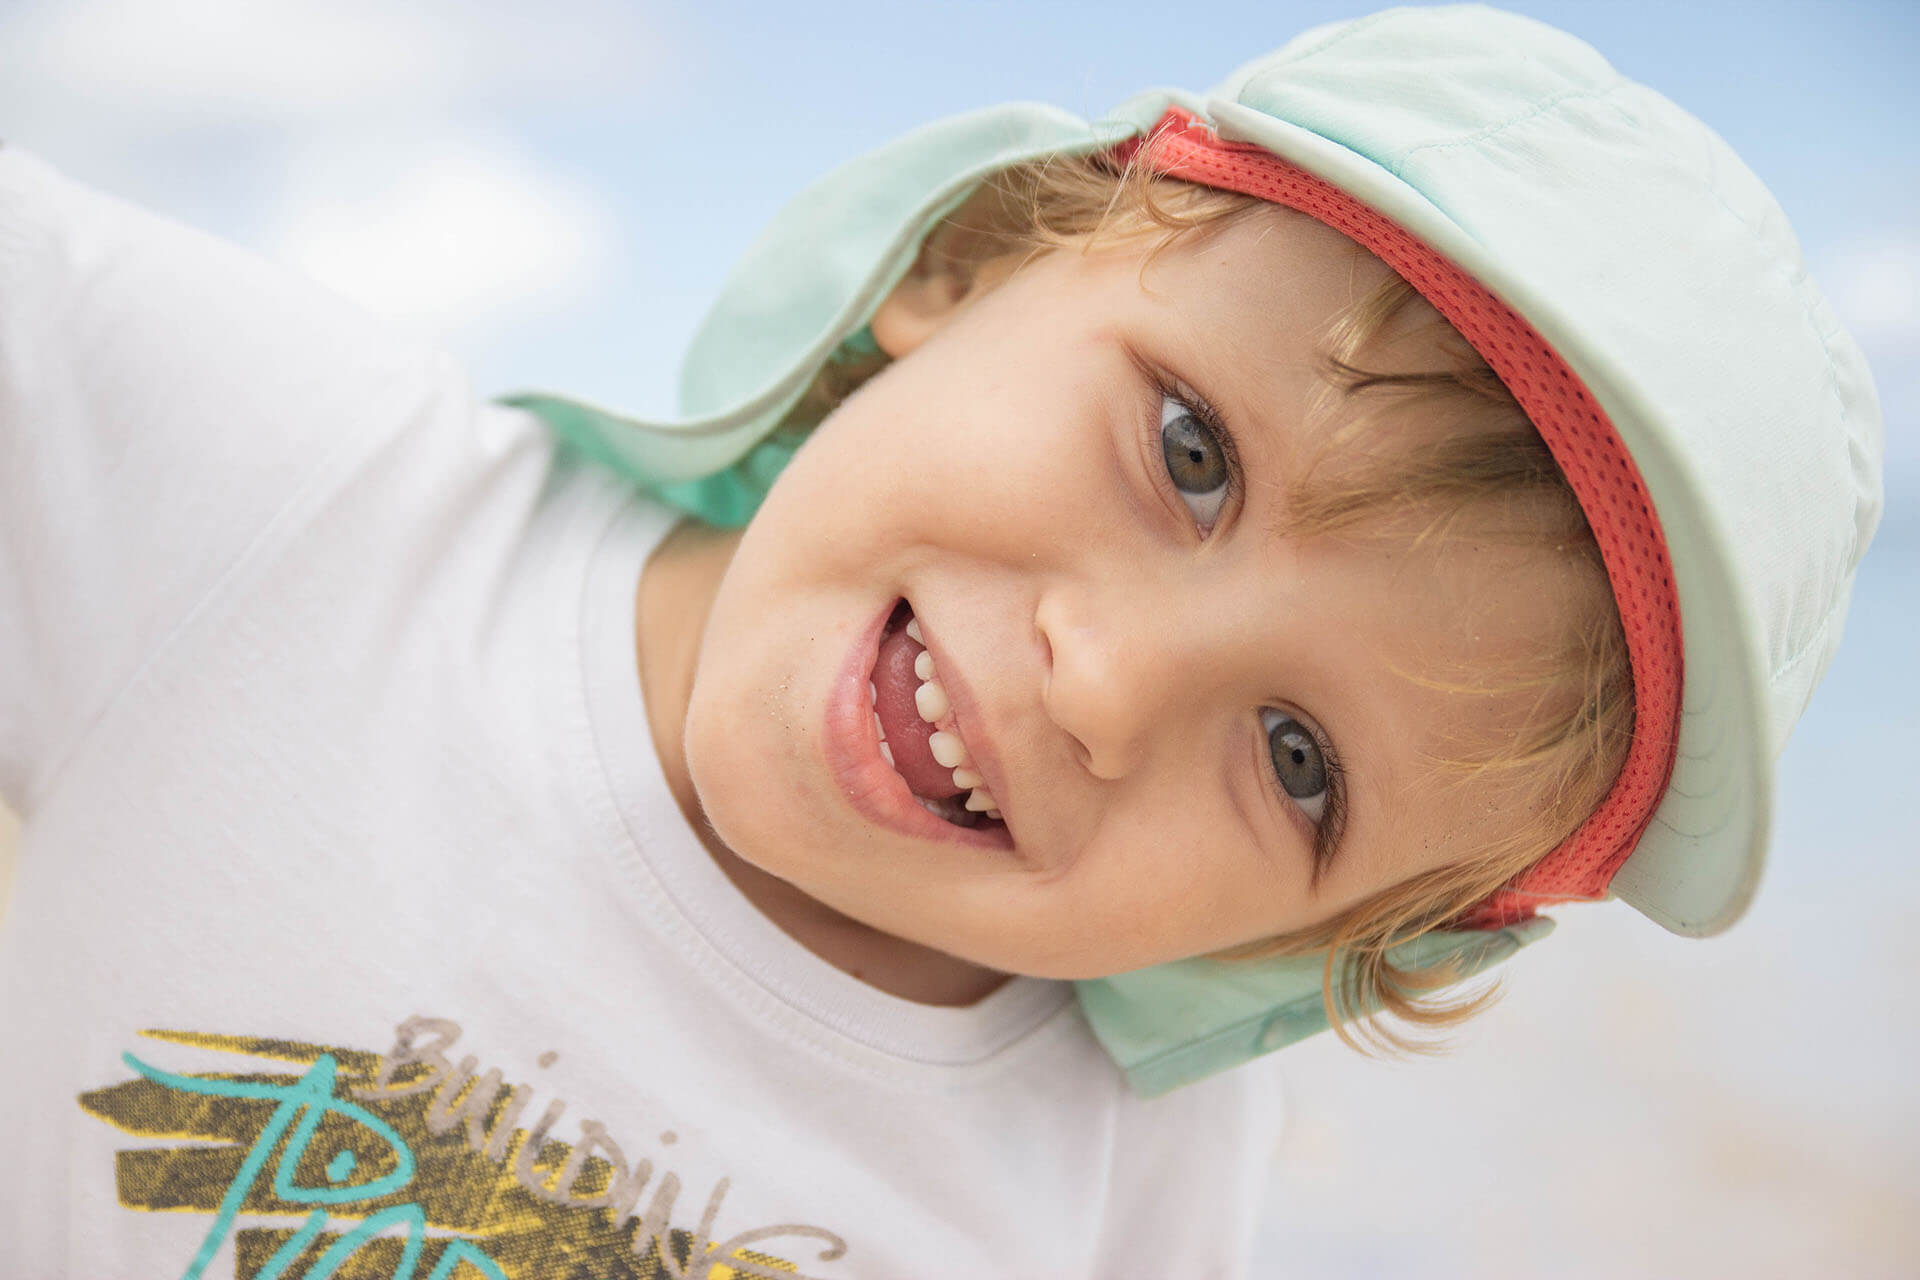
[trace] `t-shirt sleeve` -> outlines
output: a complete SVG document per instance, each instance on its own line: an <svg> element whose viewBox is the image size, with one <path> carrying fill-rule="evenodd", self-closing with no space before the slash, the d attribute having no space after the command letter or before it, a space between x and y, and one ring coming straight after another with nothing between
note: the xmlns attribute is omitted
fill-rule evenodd
<svg viewBox="0 0 1920 1280"><path fill-rule="evenodd" d="M1134 1100L1123 1108L1116 1131L1107 1207L1093 1276L1190 1275L1226 1280L1270 1273L1268 1267L1253 1265L1252 1254L1284 1115L1278 1065L1268 1057L1148 1100Z"/></svg>
<svg viewBox="0 0 1920 1280"><path fill-rule="evenodd" d="M438 353L402 337L343 300L264 259L73 182L31 152L0 145L0 798L25 815L125 685L199 606L302 488L414 410Z"/></svg>

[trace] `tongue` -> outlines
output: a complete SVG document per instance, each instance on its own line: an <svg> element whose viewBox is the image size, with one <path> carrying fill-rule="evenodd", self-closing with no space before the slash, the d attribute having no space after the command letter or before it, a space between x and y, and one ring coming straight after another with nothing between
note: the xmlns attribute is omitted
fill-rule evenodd
<svg viewBox="0 0 1920 1280"><path fill-rule="evenodd" d="M921 681L913 669L916 658L924 649L901 629L883 638L872 678L877 692L874 704L897 772L905 779L912 793L931 800L957 795L963 790L952 783L952 770L936 762L927 741L936 727L920 719L914 695Z"/></svg>

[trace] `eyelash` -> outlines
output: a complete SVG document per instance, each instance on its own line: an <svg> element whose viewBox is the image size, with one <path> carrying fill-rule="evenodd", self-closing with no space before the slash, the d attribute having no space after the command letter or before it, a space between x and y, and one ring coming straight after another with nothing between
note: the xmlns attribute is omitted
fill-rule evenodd
<svg viewBox="0 0 1920 1280"><path fill-rule="evenodd" d="M1326 804L1321 819L1315 823L1292 797L1286 794L1270 764L1265 771L1268 787L1312 829L1312 861L1311 882L1316 885L1333 856L1343 830L1346 810L1343 765L1322 731L1310 721L1295 715L1295 719L1312 734L1321 753L1326 773ZM1136 357L1136 362L1157 397L1175 400L1214 435L1221 448L1228 474L1226 500L1222 509L1238 507L1244 489L1243 474L1237 442L1223 415L1195 388ZM1149 417L1149 456L1160 456L1160 411L1157 403ZM1163 466L1151 468L1162 491L1172 491L1171 481ZM1203 539L1213 535L1219 520L1202 532ZM1176 494L1172 501L1183 507Z"/></svg>
<svg viewBox="0 0 1920 1280"><path fill-rule="evenodd" d="M1320 821L1314 827L1311 883L1316 885L1338 846L1345 819L1345 797L1344 770L1338 757L1316 727L1308 725L1321 749L1326 770L1327 794L1325 810Z"/></svg>
<svg viewBox="0 0 1920 1280"><path fill-rule="evenodd" d="M1176 401L1213 434L1221 448L1227 471L1227 492L1222 511L1237 507L1244 491L1242 466L1236 439L1221 413L1196 389L1163 371L1141 362L1137 362L1157 396ZM1149 456L1159 458L1161 447L1158 438L1160 428L1159 407L1156 403L1149 421ZM1162 467L1153 468L1156 481L1177 507L1185 508ZM1209 537L1220 526L1217 518L1214 524L1201 531L1203 538Z"/></svg>

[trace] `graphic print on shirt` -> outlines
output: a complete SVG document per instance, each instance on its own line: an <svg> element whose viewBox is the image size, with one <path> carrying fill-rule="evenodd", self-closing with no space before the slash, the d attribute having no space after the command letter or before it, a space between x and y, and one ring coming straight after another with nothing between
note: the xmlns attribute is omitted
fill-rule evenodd
<svg viewBox="0 0 1920 1280"><path fill-rule="evenodd" d="M232 1070L177 1075L123 1053L134 1078L77 1096L84 1111L132 1136L183 1143L121 1149L114 1164L119 1202L130 1210L209 1213L210 1229L193 1257L163 1261L187 1280L198 1280L231 1238L236 1280L337 1277L341 1280L533 1280L550 1276L589 1276L606 1280L729 1280L739 1277L809 1280L793 1261L746 1247L783 1238L809 1240L818 1260L830 1263L848 1251L840 1235L814 1225L784 1224L740 1230L716 1242L729 1180L718 1180L693 1227L673 1226L682 1187L677 1175L644 1158L632 1163L599 1121L583 1120L574 1144L547 1137L566 1105L553 1099L529 1127L516 1127L532 1101L531 1085L506 1086L497 1068L475 1075L475 1058L447 1059L461 1029L448 1020L416 1017L401 1023L388 1053L259 1037L150 1030L141 1035L172 1044L297 1065L300 1072L265 1072L234 1062ZM298 1226L242 1225L242 1215L305 1218ZM663 1148L678 1140L669 1131L658 1136ZM651 1181L652 1195L643 1211L638 1204Z"/></svg>

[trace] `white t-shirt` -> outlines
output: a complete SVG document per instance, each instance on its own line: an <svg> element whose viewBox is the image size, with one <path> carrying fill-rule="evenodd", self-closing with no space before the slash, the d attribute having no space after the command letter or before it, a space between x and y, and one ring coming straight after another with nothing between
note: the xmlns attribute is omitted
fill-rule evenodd
<svg viewBox="0 0 1920 1280"><path fill-rule="evenodd" d="M673 805L651 744L635 663L634 591L670 515L563 455L529 415L477 400L453 362L256 258L76 185L16 146L0 150L0 793L24 818L16 889L0 938L0 1273L13 1277L398 1275L466 1280L487 1276L1206 1277L1243 1274L1279 1115L1272 1071L1256 1065L1146 1102L1130 1096L1061 983L1018 978L972 1008L934 1008L889 997L817 959L758 913L709 859Z"/></svg>

